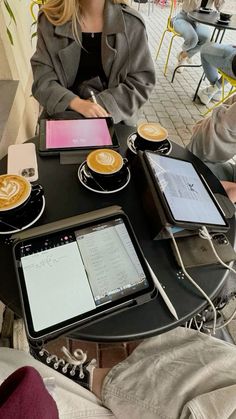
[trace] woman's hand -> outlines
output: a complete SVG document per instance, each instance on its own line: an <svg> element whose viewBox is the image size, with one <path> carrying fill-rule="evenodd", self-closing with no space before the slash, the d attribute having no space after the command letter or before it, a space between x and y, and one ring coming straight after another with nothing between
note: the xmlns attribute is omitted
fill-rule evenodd
<svg viewBox="0 0 236 419"><path fill-rule="evenodd" d="M85 117L89 118L104 117L108 117L109 115L105 109L103 107L96 103L92 102L89 100L80 99L78 96L71 101L69 105L71 109L81 114Z"/></svg>
<svg viewBox="0 0 236 419"><path fill-rule="evenodd" d="M236 202L236 184L235 182L225 181L221 181L221 183L225 190L230 200L234 203Z"/></svg>

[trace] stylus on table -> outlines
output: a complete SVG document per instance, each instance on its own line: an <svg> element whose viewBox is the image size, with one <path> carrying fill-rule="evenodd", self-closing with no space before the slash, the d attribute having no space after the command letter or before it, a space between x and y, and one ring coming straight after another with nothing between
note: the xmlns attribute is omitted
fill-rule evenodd
<svg viewBox="0 0 236 419"><path fill-rule="evenodd" d="M97 104L97 101L94 93L91 89L90 91L91 97L93 102Z"/></svg>
<svg viewBox="0 0 236 419"><path fill-rule="evenodd" d="M176 320L179 320L179 318L175 309L169 298L163 288L157 277L153 271L147 260L146 261L147 265L151 274L153 281L156 287L160 293L169 310Z"/></svg>

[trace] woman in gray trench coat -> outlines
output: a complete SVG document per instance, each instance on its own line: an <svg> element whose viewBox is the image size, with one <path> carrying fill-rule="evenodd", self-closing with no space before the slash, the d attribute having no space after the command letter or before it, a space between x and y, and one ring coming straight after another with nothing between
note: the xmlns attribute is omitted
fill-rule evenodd
<svg viewBox="0 0 236 419"><path fill-rule="evenodd" d="M38 19L38 38L36 51L31 60L34 80L32 90L34 96L44 108L49 115L71 109L86 117L102 117L111 115L115 123L122 121L126 123L134 122L135 114L148 98L155 84L155 71L148 44L144 22L138 13L120 0L48 0L41 10ZM95 91L96 103L91 100L91 90Z"/></svg>

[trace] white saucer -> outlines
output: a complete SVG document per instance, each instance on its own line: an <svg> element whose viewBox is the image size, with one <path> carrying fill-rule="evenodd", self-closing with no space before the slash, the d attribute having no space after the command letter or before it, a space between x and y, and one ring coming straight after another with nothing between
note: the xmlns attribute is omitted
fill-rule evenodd
<svg viewBox="0 0 236 419"><path fill-rule="evenodd" d="M4 235L16 233L24 230L30 227L36 223L39 219L43 213L45 208L45 198L46 197L42 196L42 205L39 212L37 214L33 220L32 220L27 224L22 227L22 228L10 230L8 231L1 231L1 220L0 223L0 235Z"/></svg>
<svg viewBox="0 0 236 419"><path fill-rule="evenodd" d="M103 190L99 189L99 185L98 187L94 181L93 183L93 178L91 181L90 179L92 178L86 178L86 176L82 171L83 166L86 164L86 161L85 161L79 166L78 171L78 178L82 185L90 191L102 194L110 194L118 192L124 189L128 184L130 180L131 176L130 171L128 167L126 168L127 172L127 175L125 179L124 178L124 183L119 188L112 190ZM91 183L90 185L88 184Z"/></svg>
<svg viewBox="0 0 236 419"><path fill-rule="evenodd" d="M134 133L130 134L127 139L127 145L129 149L130 150L135 154L137 154L137 147L135 146L135 142L137 138L137 134L135 131ZM168 140L169 145L168 150L166 146L166 145L159 146L156 150L152 150L150 151L158 152L162 154L169 155L172 150L172 145L170 141Z"/></svg>

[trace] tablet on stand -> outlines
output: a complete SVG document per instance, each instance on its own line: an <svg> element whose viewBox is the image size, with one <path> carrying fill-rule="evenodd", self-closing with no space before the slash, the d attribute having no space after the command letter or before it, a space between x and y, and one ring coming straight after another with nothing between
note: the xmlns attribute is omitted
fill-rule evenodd
<svg viewBox="0 0 236 419"><path fill-rule="evenodd" d="M66 164L78 163L82 161L91 150L98 148L119 148L119 143L116 135L112 118L85 118L83 119L44 119L40 121L39 142L39 151L40 155L45 156L60 155L61 163Z"/></svg>
<svg viewBox="0 0 236 419"><path fill-rule="evenodd" d="M174 235L185 236L194 234L194 230L197 234L200 227L205 226L211 231L220 231L225 232L230 228L224 212L205 179L198 171L192 162L177 158L163 155L151 151L139 152L139 172L140 188L144 206L149 220L152 226L153 239L170 238L166 228L171 228Z"/></svg>

